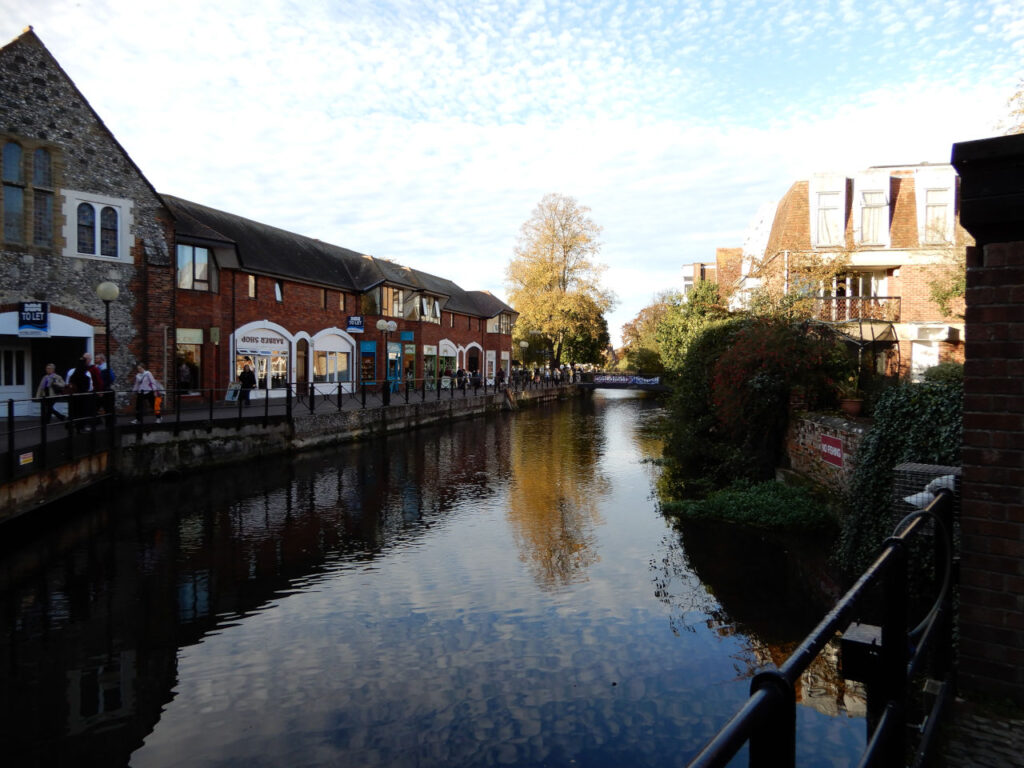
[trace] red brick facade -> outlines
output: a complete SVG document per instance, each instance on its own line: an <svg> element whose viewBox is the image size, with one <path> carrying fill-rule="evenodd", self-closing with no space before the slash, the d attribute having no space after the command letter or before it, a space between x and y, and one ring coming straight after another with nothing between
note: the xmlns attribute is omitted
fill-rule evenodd
<svg viewBox="0 0 1024 768"><path fill-rule="evenodd" d="M752 286L772 279L782 285L781 275L786 272L785 291L790 292L798 277L800 261L833 253L849 261L845 277L838 280L836 286L823 286L824 297L852 297L845 304L853 307L852 298L877 298L885 304L884 313L893 323L899 351L899 373L904 375L938 362L963 360L962 300L954 300L946 317L931 296L931 286L961 257L970 237L957 221L955 173L947 164L871 169L853 178L830 177L835 191L844 199L841 215L841 235L833 245L815 244L815 229L821 219L815 201L823 181L796 181L779 202L762 254L744 253L743 278L734 282L741 295ZM874 188L888 188L887 215L880 242L862 237L862 196L868 183ZM931 194L938 183L946 184L944 200L953 219L949 232L938 238L922 235L922 223L929 216L925 197L918 198L917 185L921 185L925 194Z"/></svg>
<svg viewBox="0 0 1024 768"><path fill-rule="evenodd" d="M963 179L963 220L980 245L967 251L966 346L959 619L959 683L962 689L1011 698L1024 706L1024 310L1024 222L1020 216L1024 196L1024 134L954 145L954 162Z"/></svg>

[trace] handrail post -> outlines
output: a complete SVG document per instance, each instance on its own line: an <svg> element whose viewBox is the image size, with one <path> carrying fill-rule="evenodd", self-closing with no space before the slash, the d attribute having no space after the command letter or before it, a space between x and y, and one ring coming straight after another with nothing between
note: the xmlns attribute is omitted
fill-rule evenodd
<svg viewBox="0 0 1024 768"><path fill-rule="evenodd" d="M293 413L292 388L290 383L288 384L286 395L286 418L288 423L292 425L293 417Z"/></svg>
<svg viewBox="0 0 1024 768"><path fill-rule="evenodd" d="M905 539L893 537L886 542L893 549L883 577L884 604L883 609L882 643L879 674L875 684L868 689L868 704L869 730L877 725L888 704L892 704L897 716L897 725L890 729L890 734L882 748L884 765L895 765L902 760L905 748L905 728L903 724L906 714L907 665L909 654L907 632L907 567L908 557ZM871 688L877 689L874 696Z"/></svg>
<svg viewBox="0 0 1024 768"><path fill-rule="evenodd" d="M768 693L771 705L754 723L749 742L749 768L794 768L796 745L796 707L795 690L786 677L777 670L768 670L755 674L750 687L751 696L763 690Z"/></svg>
<svg viewBox="0 0 1024 768"><path fill-rule="evenodd" d="M265 427L268 425L269 417L269 409L270 399L269 395L271 390L269 376L267 381L264 398L265 403L264 408L263 426Z"/></svg>
<svg viewBox="0 0 1024 768"><path fill-rule="evenodd" d="M13 478L17 467L15 452L15 435L14 430L15 426L14 415L14 399L8 399L7 404L7 424L9 473L9 477Z"/></svg>
<svg viewBox="0 0 1024 768"><path fill-rule="evenodd" d="M933 536L935 589L937 595L943 587L943 570L940 566L951 571L954 567L953 539L954 513L954 492L945 488L938 491L939 500L934 509L938 519ZM937 619L938 625L931 657L931 669L933 677L945 680L952 666L953 628L953 618L952 584L956 581L950 572L949 584L941 603ZM940 524L945 532L946 536L940 536Z"/></svg>
<svg viewBox="0 0 1024 768"><path fill-rule="evenodd" d="M343 408L343 384L339 379L337 390L337 408L340 412Z"/></svg>

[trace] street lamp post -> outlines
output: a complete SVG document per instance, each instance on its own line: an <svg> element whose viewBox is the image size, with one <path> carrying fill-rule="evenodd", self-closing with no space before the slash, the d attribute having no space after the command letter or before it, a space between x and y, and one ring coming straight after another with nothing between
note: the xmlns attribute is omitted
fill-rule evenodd
<svg viewBox="0 0 1024 768"><path fill-rule="evenodd" d="M397 330L397 323L394 321L389 321L382 318L377 321L376 328L383 333L384 339L384 356L385 374L383 398L383 404L386 406L390 404L390 388L391 384L388 375L389 356L388 345L388 336Z"/></svg>
<svg viewBox="0 0 1024 768"><path fill-rule="evenodd" d="M108 373L112 373L111 342L110 304L119 297L119 287L114 282L104 281L99 284L96 289L97 296L104 302L105 308L105 363ZM114 393L111 391L102 393L101 403L105 409L108 429L113 426L115 417L114 412L115 408ZM109 375L105 379L110 380Z"/></svg>
<svg viewBox="0 0 1024 768"><path fill-rule="evenodd" d="M111 366L111 351L110 306L111 302L116 300L119 295L119 287L113 282L106 281L99 284L96 289L97 296L104 302L105 308L105 330L106 334L105 347L105 355L107 367Z"/></svg>
<svg viewBox="0 0 1024 768"><path fill-rule="evenodd" d="M526 364L526 351L529 347L529 343L525 340L518 342L521 349L521 361L524 368Z"/></svg>

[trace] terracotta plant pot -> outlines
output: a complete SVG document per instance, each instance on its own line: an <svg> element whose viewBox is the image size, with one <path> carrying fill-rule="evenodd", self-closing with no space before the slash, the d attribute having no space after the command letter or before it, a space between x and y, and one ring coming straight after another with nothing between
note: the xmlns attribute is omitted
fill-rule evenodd
<svg viewBox="0 0 1024 768"><path fill-rule="evenodd" d="M854 417L858 416L862 412L863 400L859 399L844 399L846 398L840 400L839 404L842 411L849 416Z"/></svg>

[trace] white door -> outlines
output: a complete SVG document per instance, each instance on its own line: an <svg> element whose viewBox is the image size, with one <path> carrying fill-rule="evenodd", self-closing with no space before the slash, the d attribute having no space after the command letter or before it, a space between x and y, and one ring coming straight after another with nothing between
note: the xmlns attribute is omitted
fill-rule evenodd
<svg viewBox="0 0 1024 768"><path fill-rule="evenodd" d="M938 364L939 360L939 344L936 342L930 342L914 341L911 346L911 380L917 382L922 380L923 373L926 369Z"/></svg>
<svg viewBox="0 0 1024 768"><path fill-rule="evenodd" d="M33 384L30 380L30 348L28 343L7 337L0 345L0 413L0 417L7 417L7 400L24 401L34 394ZM31 415L38 414L38 409L33 403L15 402L15 415Z"/></svg>

